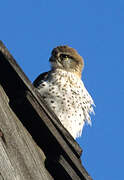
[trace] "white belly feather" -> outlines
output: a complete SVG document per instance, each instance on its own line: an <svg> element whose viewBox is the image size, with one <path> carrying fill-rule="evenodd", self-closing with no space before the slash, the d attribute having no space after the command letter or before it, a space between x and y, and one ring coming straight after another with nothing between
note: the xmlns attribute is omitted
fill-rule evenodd
<svg viewBox="0 0 124 180"><path fill-rule="evenodd" d="M74 73L64 71L62 70L58 70L58 71L51 73L50 77L49 77L48 81L42 81L38 88L39 91L42 96L47 103L55 113L60 120L63 125L70 133L74 138L81 136L83 127L85 122L86 122L91 125L91 119L89 113L94 112L92 105L94 105L94 103L90 95L89 94L80 78L73 74Z"/></svg>

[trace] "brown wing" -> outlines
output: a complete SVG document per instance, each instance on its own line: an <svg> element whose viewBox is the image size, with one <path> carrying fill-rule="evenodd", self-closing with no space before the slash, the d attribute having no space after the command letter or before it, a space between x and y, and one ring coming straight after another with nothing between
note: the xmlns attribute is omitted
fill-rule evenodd
<svg viewBox="0 0 124 180"><path fill-rule="evenodd" d="M49 72L45 72L41 74L34 80L33 85L37 88L43 81L47 81L48 76Z"/></svg>

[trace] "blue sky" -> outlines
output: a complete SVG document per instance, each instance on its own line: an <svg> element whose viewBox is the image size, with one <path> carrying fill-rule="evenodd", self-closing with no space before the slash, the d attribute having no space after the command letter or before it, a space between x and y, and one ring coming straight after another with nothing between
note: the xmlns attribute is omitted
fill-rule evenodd
<svg viewBox="0 0 124 180"><path fill-rule="evenodd" d="M1 1L0 10L0 38L5 44L23 70L31 81L33 81L39 73L49 70L50 68L48 61L52 48L58 45L66 44L76 48L83 57L85 62L85 67L82 76L85 85L95 101L96 106L95 111L96 115L92 117L92 127L85 126L82 137L78 141L83 150L82 160L85 167L94 180L104 180L108 179L113 180L120 179L124 179L123 169L124 161L124 145L123 141L124 135L124 121L123 115L124 109L123 105L124 99L124 82L123 84L124 73L124 1L120 0L106 0L102 1L98 0L76 0L65 0L61 1L55 0L23 0L19 1L15 0L6 0Z"/></svg>

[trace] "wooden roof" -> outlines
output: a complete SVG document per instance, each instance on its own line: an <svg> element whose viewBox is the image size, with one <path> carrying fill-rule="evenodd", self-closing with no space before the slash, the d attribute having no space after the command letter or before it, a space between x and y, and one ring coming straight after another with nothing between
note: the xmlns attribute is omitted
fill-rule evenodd
<svg viewBox="0 0 124 180"><path fill-rule="evenodd" d="M0 40L0 179L13 180L29 180L53 180L51 179L60 180L71 180L69 179L78 180L91 180L91 178L81 163L80 158L82 151L80 147L70 134L66 130L62 125L58 119L48 106L44 103L38 92L26 76L14 59Z"/></svg>

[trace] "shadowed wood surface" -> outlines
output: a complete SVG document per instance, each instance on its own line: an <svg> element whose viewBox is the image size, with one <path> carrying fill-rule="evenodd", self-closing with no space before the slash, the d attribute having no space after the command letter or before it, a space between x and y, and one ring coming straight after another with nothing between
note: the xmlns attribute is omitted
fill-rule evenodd
<svg viewBox="0 0 124 180"><path fill-rule="evenodd" d="M43 152L40 153L38 148L34 142L32 138L22 125L13 112L9 106L8 102L9 102L7 97L2 88L1 86L0 89L0 126L4 137L3 141L1 136L0 145L0 172L4 178L5 179L34 179L53 179L51 178L47 178L49 177L47 172L43 164L44 159L45 157ZM41 172L38 170L41 169Z"/></svg>
<svg viewBox="0 0 124 180"><path fill-rule="evenodd" d="M16 62L0 40L0 179L12 180L16 179L21 180L25 180L32 179L30 180L41 179L45 180L56 179L78 179L91 180L91 178L86 171L82 165L80 159L81 153L82 151L78 144L66 130L55 115L50 109L43 101L40 95L34 87L30 82Z"/></svg>

